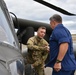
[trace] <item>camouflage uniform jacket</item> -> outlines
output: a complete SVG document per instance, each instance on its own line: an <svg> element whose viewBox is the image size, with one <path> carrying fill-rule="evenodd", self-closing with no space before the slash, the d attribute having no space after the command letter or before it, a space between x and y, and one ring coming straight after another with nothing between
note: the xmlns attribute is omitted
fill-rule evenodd
<svg viewBox="0 0 76 75"><path fill-rule="evenodd" d="M28 41L27 43L28 49L28 53L27 60L28 58L28 63L33 64L35 65L33 66L37 66L41 64L45 64L44 63L48 55L48 53L46 49L45 50L45 46L48 46L48 42L46 40L38 38L37 36L33 36L35 37L31 37Z"/></svg>

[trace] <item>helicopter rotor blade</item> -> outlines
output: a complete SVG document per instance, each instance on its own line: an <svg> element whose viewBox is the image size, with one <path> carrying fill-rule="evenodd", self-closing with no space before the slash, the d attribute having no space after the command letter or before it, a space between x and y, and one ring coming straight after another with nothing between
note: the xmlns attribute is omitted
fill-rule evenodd
<svg viewBox="0 0 76 75"><path fill-rule="evenodd" d="M42 0L33 0L40 3L48 7L53 9L66 15L72 16L76 16L76 14L71 13L63 9L52 4L44 1Z"/></svg>

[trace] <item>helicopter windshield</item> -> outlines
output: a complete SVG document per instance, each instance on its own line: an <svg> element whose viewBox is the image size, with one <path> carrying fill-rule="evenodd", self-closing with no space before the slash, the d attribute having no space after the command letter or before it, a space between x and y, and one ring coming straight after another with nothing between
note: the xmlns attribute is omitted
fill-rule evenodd
<svg viewBox="0 0 76 75"><path fill-rule="evenodd" d="M11 45L17 47L16 43L15 45L15 40L13 36L12 32L9 26L9 24L2 9L0 7L0 42L3 42Z"/></svg>
<svg viewBox="0 0 76 75"><path fill-rule="evenodd" d="M21 60L18 60L13 62L8 66L10 67L10 71L12 75L24 75L24 66Z"/></svg>

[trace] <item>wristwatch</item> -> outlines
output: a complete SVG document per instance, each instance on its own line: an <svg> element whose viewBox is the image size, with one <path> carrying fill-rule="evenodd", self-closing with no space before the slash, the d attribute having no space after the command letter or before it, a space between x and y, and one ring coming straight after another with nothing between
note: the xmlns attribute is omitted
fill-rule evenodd
<svg viewBox="0 0 76 75"><path fill-rule="evenodd" d="M63 62L57 59L56 62L56 63L60 63Z"/></svg>

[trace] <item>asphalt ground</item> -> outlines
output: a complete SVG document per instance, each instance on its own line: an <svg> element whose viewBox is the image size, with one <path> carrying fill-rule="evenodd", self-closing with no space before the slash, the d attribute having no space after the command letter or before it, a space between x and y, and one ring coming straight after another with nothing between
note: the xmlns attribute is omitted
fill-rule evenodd
<svg viewBox="0 0 76 75"><path fill-rule="evenodd" d="M45 75L52 75L52 68L46 67L48 68L43 69L45 70ZM75 73L74 75L76 75L76 70Z"/></svg>

